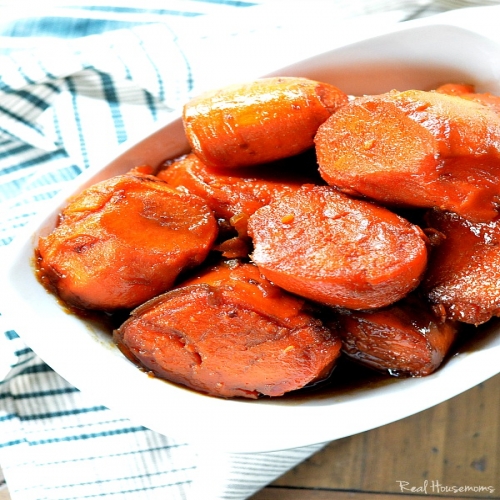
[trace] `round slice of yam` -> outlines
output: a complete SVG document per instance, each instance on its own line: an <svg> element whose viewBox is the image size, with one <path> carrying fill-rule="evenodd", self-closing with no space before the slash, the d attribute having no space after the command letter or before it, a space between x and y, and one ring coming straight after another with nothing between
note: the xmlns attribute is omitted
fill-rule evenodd
<svg viewBox="0 0 500 500"><path fill-rule="evenodd" d="M193 151L208 167L233 168L262 164L299 154L314 146L314 136L319 126L334 112L348 101L347 95L333 85L304 78L290 77L271 77L240 84L234 84L212 91L208 91L193 99L184 106L183 121L187 138Z"/></svg>
<svg viewBox="0 0 500 500"><path fill-rule="evenodd" d="M440 240L440 244L434 247L429 260L429 265L422 286L430 302L448 317L462 322L477 325L484 323L493 317L500 316L500 220L487 223L473 223L454 213L434 210L427 213L427 224L444 236Z"/></svg>
<svg viewBox="0 0 500 500"><path fill-rule="evenodd" d="M427 262L426 237L419 228L385 208L360 200L353 199L329 187L305 186L294 194L283 196L257 211L249 220L248 230L254 244L252 260L269 280L291 292L324 304L355 309L378 308L392 303L403 297L419 284Z"/></svg>
<svg viewBox="0 0 500 500"><path fill-rule="evenodd" d="M491 220L498 215L497 207L500 199L500 115L489 106L457 96L434 92L411 90L357 98L339 110L320 126L315 141L320 173L328 183L350 194L366 197L388 206L435 208L455 212L470 220L479 221Z"/></svg>
<svg viewBox="0 0 500 500"><path fill-rule="evenodd" d="M388 307L371 311L348 311L338 316L339 330L342 339L343 353L361 365L398 377L418 377L430 375L439 368L457 337L459 326L457 322L435 315L428 304L423 300L412 295Z"/></svg>
<svg viewBox="0 0 500 500"><path fill-rule="evenodd" d="M134 310L130 318L115 332L114 337L121 350L133 361L159 377L214 396L227 398L231 397L256 398L263 395L275 397L325 379L329 376L340 353L340 338L333 330L325 326L317 319L304 300L288 294L266 280L254 265L231 262L210 269L205 273L154 299Z"/></svg>
<svg viewBox="0 0 500 500"><path fill-rule="evenodd" d="M55 291L68 304L84 309L103 310L130 309L171 288L180 272L202 263L209 253L218 231L215 217L204 201L193 195L180 192L152 176L126 174L95 184L74 198L62 212L58 226L47 236L40 238L38 246L38 266L42 281Z"/></svg>

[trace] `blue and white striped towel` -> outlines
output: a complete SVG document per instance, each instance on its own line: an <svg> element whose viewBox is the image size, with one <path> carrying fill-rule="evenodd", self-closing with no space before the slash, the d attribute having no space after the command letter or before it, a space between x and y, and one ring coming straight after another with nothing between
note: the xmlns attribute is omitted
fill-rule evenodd
<svg viewBox="0 0 500 500"><path fill-rule="evenodd" d="M110 157L121 142L138 137L203 89L258 76L299 59L382 29L385 25L475 3L470 1L344 0L287 1L285 11L280 0L171 0L167 1L143 0L139 9L135 3L95 1L93 6L78 1L30 3L28 14L24 0L0 5L0 245L8 245L22 226L43 209L46 202L89 166ZM12 500L40 500L87 499L108 496L125 500L184 499L244 499L322 447L318 445L278 452L249 455L223 455L214 450L202 450L138 426L92 401L92 395L79 392L50 368L17 336L14 324L3 324L0 317L0 462Z"/></svg>

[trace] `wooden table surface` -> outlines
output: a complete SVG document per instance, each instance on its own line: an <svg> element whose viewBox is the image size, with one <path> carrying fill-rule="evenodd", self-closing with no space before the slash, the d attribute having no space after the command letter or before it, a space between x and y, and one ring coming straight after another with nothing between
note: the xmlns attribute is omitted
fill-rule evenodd
<svg viewBox="0 0 500 500"><path fill-rule="evenodd" d="M397 498L434 499L452 498L456 499L489 498L500 499L500 374L474 388L444 403L415 415L377 429L333 442L304 462L253 496L250 500L393 500Z"/></svg>

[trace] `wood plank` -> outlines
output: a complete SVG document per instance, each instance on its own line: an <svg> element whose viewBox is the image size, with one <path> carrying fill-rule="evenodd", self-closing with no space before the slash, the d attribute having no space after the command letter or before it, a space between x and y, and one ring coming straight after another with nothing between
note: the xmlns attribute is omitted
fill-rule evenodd
<svg viewBox="0 0 500 500"><path fill-rule="evenodd" d="M430 409L402 420L371 431L335 441L306 461L284 475L259 494L264 496L256 496L251 500L317 498L313 496L301 497L303 491L316 495L330 495L329 490L335 491L336 496L340 491L353 492L373 492L392 495L400 493L416 494L402 488L421 488L426 484L426 499L435 494L456 498L500 498L500 414L499 410L500 392L500 374L474 388L450 400ZM448 491L453 486L469 490L460 492ZM321 494L313 489L328 491Z"/></svg>
<svg viewBox="0 0 500 500"><path fill-rule="evenodd" d="M398 498L391 494L378 493L356 492L332 491L304 489L305 490L277 487L267 488L252 497L251 500L341 500L395 500ZM411 500L442 500L442 496L426 495L412 495Z"/></svg>

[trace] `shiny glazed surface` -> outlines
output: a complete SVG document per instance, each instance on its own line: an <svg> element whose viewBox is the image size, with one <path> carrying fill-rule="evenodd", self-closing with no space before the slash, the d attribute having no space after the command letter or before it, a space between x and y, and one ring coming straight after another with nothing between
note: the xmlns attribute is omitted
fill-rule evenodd
<svg viewBox="0 0 500 500"><path fill-rule="evenodd" d="M206 257L217 235L217 225L213 214L200 198L180 193L154 177L139 174L119 176L94 185L73 199L62 212L56 229L49 235L40 239L38 249L40 278L65 301L72 305L83 308L105 310L122 309L136 306L171 287L181 271L201 263Z"/></svg>
<svg viewBox="0 0 500 500"><path fill-rule="evenodd" d="M333 368L340 353L340 339L336 333L322 324L308 309L304 300L288 294L266 280L254 265L230 261L214 267L180 285L176 289L156 298L133 311L131 317L114 333L118 344L129 357L159 376L215 396L256 398L261 395L278 396L327 377Z"/></svg>
<svg viewBox="0 0 500 500"><path fill-rule="evenodd" d="M431 211L427 217L430 226L444 234L443 242L434 249L423 285L431 302L442 309L448 317L467 323L478 325L500 314L500 223L498 219L488 223L474 223L452 213Z"/></svg>
<svg viewBox="0 0 500 500"><path fill-rule="evenodd" d="M326 186L304 186L301 190L289 195L282 196L256 212L249 220L248 231L254 242L254 250L251 257L267 278L288 291L328 305L357 309L381 307L397 301L418 286L427 262L426 238L421 229L386 209L362 200L357 200Z"/></svg>
<svg viewBox="0 0 500 500"><path fill-rule="evenodd" d="M264 163L301 153L313 146L313 139L318 127L333 112L347 101L347 94L330 84L294 77L262 78L252 83L234 84L219 90L209 91L195 98L184 106L183 118L186 135L192 149L208 167L234 168Z"/></svg>
<svg viewBox="0 0 500 500"><path fill-rule="evenodd" d="M441 93L410 90L401 92L393 91L382 95L363 97L354 100L326 121L319 129L315 139L321 176L330 184L338 187L349 193L364 196L394 206L434 207L455 212L475 221L489 221L497 215L496 207L500 197L500 116L491 108L474 101Z"/></svg>

